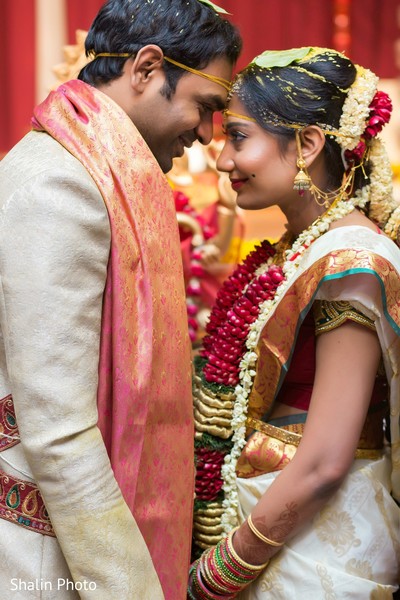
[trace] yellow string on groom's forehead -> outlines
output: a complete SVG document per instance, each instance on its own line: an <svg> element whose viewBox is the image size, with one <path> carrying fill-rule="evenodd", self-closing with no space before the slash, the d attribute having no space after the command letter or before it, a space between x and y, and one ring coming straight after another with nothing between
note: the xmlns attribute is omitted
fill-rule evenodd
<svg viewBox="0 0 400 600"><path fill-rule="evenodd" d="M195 69L185 65L168 57L164 56L164 58L166 61L187 71L205 78L215 83L220 85L225 88L228 92L230 91L231 83L230 81L211 74L206 73L200 70Z"/></svg>
<svg viewBox="0 0 400 600"><path fill-rule="evenodd" d="M209 80L223 87L229 92L230 90L231 82L230 81L211 74L206 73L200 70L195 69L177 61L168 57L164 56L164 60L176 66L193 74L200 76ZM133 56L131 53L123 53L101 52L99 53L91 52L94 60L100 57L110 57L129 58Z"/></svg>

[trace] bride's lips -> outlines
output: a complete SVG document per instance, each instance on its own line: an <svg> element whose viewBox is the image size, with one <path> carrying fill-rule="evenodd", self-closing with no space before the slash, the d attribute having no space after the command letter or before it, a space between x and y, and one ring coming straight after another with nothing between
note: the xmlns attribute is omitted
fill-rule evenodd
<svg viewBox="0 0 400 600"><path fill-rule="evenodd" d="M249 180L246 178L242 179L230 179L231 185L234 190L237 191Z"/></svg>

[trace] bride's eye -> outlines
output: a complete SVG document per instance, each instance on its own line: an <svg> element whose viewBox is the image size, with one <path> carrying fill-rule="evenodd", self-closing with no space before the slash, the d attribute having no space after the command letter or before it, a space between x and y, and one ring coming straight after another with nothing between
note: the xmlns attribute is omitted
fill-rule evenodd
<svg viewBox="0 0 400 600"><path fill-rule="evenodd" d="M239 143L248 137L241 131L237 129L226 129L225 127L224 132L228 139L229 140L234 143Z"/></svg>

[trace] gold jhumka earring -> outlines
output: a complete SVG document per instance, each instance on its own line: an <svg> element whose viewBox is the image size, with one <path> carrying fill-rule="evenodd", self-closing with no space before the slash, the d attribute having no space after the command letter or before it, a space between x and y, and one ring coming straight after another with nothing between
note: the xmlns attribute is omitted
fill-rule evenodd
<svg viewBox="0 0 400 600"><path fill-rule="evenodd" d="M306 168L306 163L302 155L300 133L300 131L296 129L295 135L296 133L297 156L297 160L296 164L299 171L295 177L294 182L293 189L298 191L299 195L303 195L305 191L307 191L311 188L312 184L311 178L305 170Z"/></svg>
<svg viewBox="0 0 400 600"><path fill-rule="evenodd" d="M297 161L297 166L299 171L294 180L293 189L297 190L299 195L303 195L305 191L309 191L318 205L328 208L333 201L345 199L348 197L352 190L356 168L360 167L363 168L363 161L358 165L351 168L348 172L343 175L342 185L337 189L326 192L317 187L313 182L307 171L306 164L303 157L301 147L300 130L296 129Z"/></svg>

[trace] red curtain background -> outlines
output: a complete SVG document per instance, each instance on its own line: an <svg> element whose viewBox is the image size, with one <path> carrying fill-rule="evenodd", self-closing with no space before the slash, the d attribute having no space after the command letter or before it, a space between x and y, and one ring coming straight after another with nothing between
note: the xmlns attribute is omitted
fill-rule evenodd
<svg viewBox="0 0 400 600"><path fill-rule="evenodd" d="M34 5L33 0L0 0L0 155L7 150L23 135L29 130L35 92L34 61L35 34Z"/></svg>
<svg viewBox="0 0 400 600"><path fill-rule="evenodd" d="M252 58L266 49L277 50L293 47L312 46L330 47L332 43L333 21L333 0L246 0L225 0L218 3L231 13L229 19L238 26L244 40L243 51L238 63L239 68L246 65Z"/></svg>
<svg viewBox="0 0 400 600"><path fill-rule="evenodd" d="M306 45L333 47L346 52L352 60L371 69L383 78L393 78L398 76L395 59L394 42L400 35L398 13L400 9L400 0L219 0L219 4L233 14L227 18L239 26L244 40L244 50L238 64L239 69L257 54L266 49L280 49ZM29 128L30 118L34 102L35 63L34 0L0 0L0 154L10 148ZM75 44L75 29L87 29L104 0L67 0L67 26L69 43ZM344 43L345 37L336 36L339 24L337 16L338 8L342 7L349 19L345 24L350 38Z"/></svg>
<svg viewBox="0 0 400 600"><path fill-rule="evenodd" d="M67 21L69 43L75 43L75 31L78 29L88 30L99 9L105 1L103 0L67 0L67 15L68 23Z"/></svg>
<svg viewBox="0 0 400 600"><path fill-rule="evenodd" d="M399 72L396 67L395 50L394 46L396 39L400 38L400 2L396 0L351 0L350 5L350 21L351 39L349 55L352 60L359 64L372 70L381 78L395 78L399 76Z"/></svg>
<svg viewBox="0 0 400 600"><path fill-rule="evenodd" d="M344 52L355 62L374 71L380 78L394 78L399 75L395 62L394 42L400 35L400 0L232 0L222 0L218 3L233 14L228 19L238 25L244 40L244 48L238 66L244 66L256 55L267 49L279 50L292 47L309 46L332 47ZM340 10L348 14L349 20L347 27L350 37L348 45L341 45L335 34L340 24L336 22Z"/></svg>

